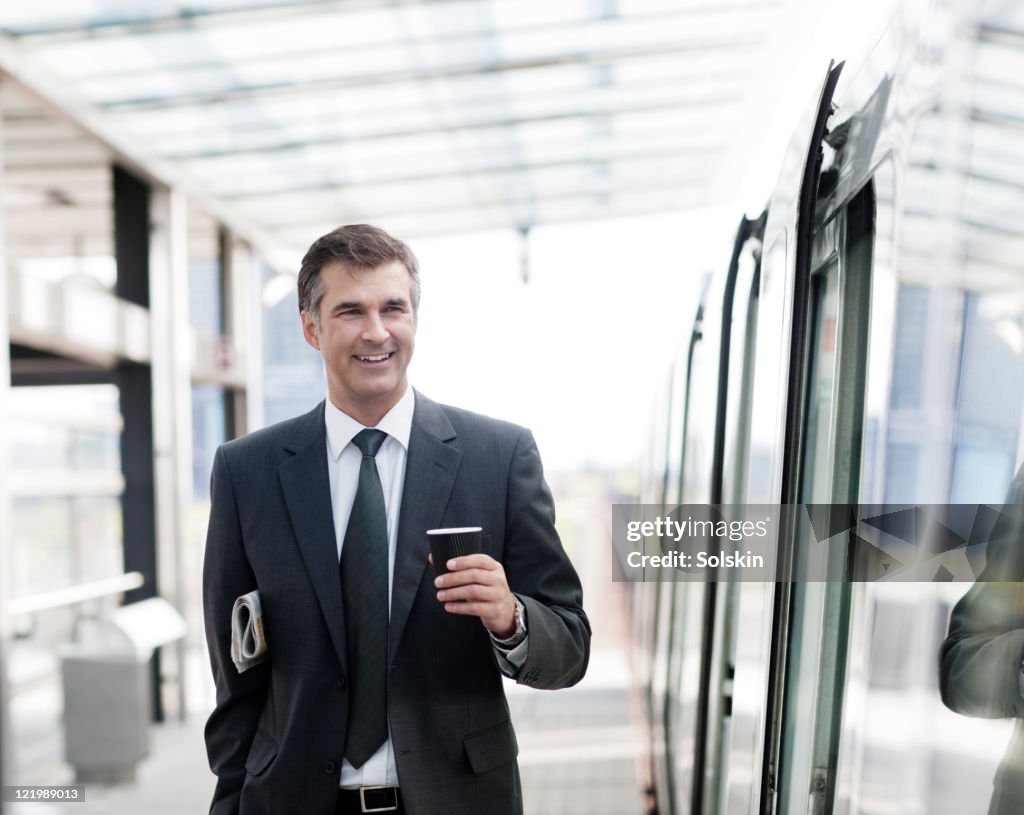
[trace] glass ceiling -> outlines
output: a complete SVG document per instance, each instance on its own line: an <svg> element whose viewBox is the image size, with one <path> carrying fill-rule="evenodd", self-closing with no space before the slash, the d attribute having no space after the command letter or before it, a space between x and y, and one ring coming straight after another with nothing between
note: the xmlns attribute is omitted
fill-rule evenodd
<svg viewBox="0 0 1024 815"><path fill-rule="evenodd" d="M67 240L59 252L92 254L109 244L109 164L122 150L118 138L134 148L128 158L187 182L248 236L292 259L316 236L343 222L371 221L404 236L492 229L730 205L764 126L780 106L779 89L793 85L794 32L814 30L807 19L820 4L807 0L217 0L51 0L0 4L0 67L20 81L2 83L5 216L23 252ZM970 78L976 123L970 194L990 202L991 227L1011 228L1023 217L1020 125L1024 112L1024 12L1010 0L987 0ZM48 109L20 84L30 85L113 143L108 148ZM74 224L73 237L59 231L64 223Z"/></svg>
<svg viewBox="0 0 1024 815"><path fill-rule="evenodd" d="M672 211L713 204L743 168L731 151L745 150L742 122L750 122L758 81L780 39L778 13L800 4L795 0L564 0L540 3L517 0L302 0L267 2L256 0L50 0L0 5L0 50L29 74L46 75L111 133L125 134L150 157L188 178L268 242L293 252L341 222L370 221L408 236ZM85 149L79 136L51 133L37 163L76 164L72 151ZM15 129L8 150L29 149L28 139Z"/></svg>

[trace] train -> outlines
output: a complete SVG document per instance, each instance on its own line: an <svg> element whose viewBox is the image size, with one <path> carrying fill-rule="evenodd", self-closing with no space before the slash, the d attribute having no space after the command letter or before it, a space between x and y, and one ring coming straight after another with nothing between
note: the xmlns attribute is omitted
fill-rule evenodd
<svg viewBox="0 0 1024 815"><path fill-rule="evenodd" d="M1018 3L912 2L894 6L876 39L857 58L822 66L818 92L793 132L766 206L741 217L732 247L710 278L654 411L637 501L645 505L999 505L1024 457L1024 82L1024 11ZM775 580L670 580L629 583L634 666L649 728L651 811L663 815L985 813L1013 721L961 716L942 705L937 661L952 607L971 585L967 550L952 551L933 575L911 580L808 580L806 542L792 527L779 533Z"/></svg>

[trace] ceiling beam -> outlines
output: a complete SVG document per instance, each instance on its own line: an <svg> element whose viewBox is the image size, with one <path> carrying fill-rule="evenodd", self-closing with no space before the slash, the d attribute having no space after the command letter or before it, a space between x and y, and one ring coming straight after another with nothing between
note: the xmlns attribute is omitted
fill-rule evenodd
<svg viewBox="0 0 1024 815"><path fill-rule="evenodd" d="M1024 48L1024 31L991 23L983 22L978 28L978 41L984 43L990 43L1013 48L1017 50Z"/></svg>
<svg viewBox="0 0 1024 815"><path fill-rule="evenodd" d="M522 93L506 89L498 95L492 82L479 83L476 76L444 83L445 99L438 99L430 87L396 86L397 93L383 95L378 88L350 89L340 99L345 108L341 117L324 117L324 112L340 105L337 91L312 92L303 87L270 110L262 103L245 100L223 103L212 112L212 135L196 129L195 120L208 112L205 106L154 112L125 112L114 115L114 121L158 146L166 154L185 155L229 133L238 135L231 150L262 150L288 141L281 132L292 133L290 140L308 143L309 138L380 138L403 130L420 131L422 121L430 121L435 131L454 121L471 123L506 120L511 108L520 120L565 111L569 106L597 115L613 114L624 106L645 103L672 107L686 102L734 96L749 89L749 73L740 64L724 61L721 66L691 65L641 81L600 82L585 75L576 75L570 85L553 81L551 90ZM409 107L409 90L424 98L424 106ZM25 124L26 132L35 132L31 125ZM168 150L167 143L182 147ZM705 89L713 84L714 92Z"/></svg>
<svg viewBox="0 0 1024 815"><path fill-rule="evenodd" d="M449 134L468 133L485 130L513 130L525 126L563 121L627 117L634 114L672 112L690 109L698 109L702 116L715 114L717 110L735 107L743 98L741 94L711 90L705 93L678 98L673 101L659 100L620 105L613 107L569 108L559 112L528 116L495 118L446 124L437 124L404 130L384 129L346 136L313 136L297 140L289 139L261 146L206 150L168 151L166 157L177 160L205 160L230 156L261 155L270 153L301 152L317 146L337 146L388 139L399 140L443 133Z"/></svg>
<svg viewBox="0 0 1024 815"><path fill-rule="evenodd" d="M580 69L572 64L548 68L542 76L523 74L531 82L528 92L502 86L502 93L512 93L529 104L542 104L546 100L583 88L595 91L610 92L635 89L644 94L692 84L706 84L709 80L750 84L750 73L757 56L756 51L738 58L734 52L706 53L696 56L682 50L669 55L659 54L628 63L625 67L639 72L641 78L626 82L608 70L615 66L605 63ZM493 76L472 73L449 79L441 86L416 80L385 86L352 86L346 88L344 115L350 116L362 113L389 115L408 109L408 93L413 90L417 95L430 96L442 86L449 104L460 108L494 105L496 84ZM310 117L324 105L337 105L337 90L332 88L316 89L305 80L293 83L294 95L289 101L288 116ZM239 99L227 101L217 109L217 119L255 123L266 114L260 100ZM145 111L149 121L159 121L161 132L182 130L176 123L180 107L176 107L155 118ZM188 86L188 79L168 68L168 72ZM203 112L205 105L198 105L188 111ZM132 110L119 114L131 118Z"/></svg>
<svg viewBox="0 0 1024 815"><path fill-rule="evenodd" d="M358 199L362 192L391 187L397 190L404 186L420 184L426 182L441 182L462 180L490 182L503 176L527 176L547 170L571 169L577 167L598 169L613 163L646 160L661 162L677 159L684 153L696 163L705 162L717 152L714 144L682 148L675 145L641 151L623 150L606 150L602 153L561 160L533 162L519 161L468 168L464 167L438 172L428 170L421 173L387 177L345 185L329 181L292 187L280 186L262 189L258 192L237 193L221 192L220 197L236 202L243 207L263 201L271 203L291 194L324 194L339 193Z"/></svg>
<svg viewBox="0 0 1024 815"><path fill-rule="evenodd" d="M709 206L704 190L695 187L691 189L672 188L625 193L611 205L599 205L594 197L552 200L544 202L552 205L543 212L539 223L552 224L636 216L646 214L681 213ZM506 206L499 211L470 207L459 210L443 210L429 213L417 212L405 216L396 214L378 219L374 221L383 228L405 239L462 232L503 229L519 229L524 226ZM296 259L294 266L313 238L336 227L338 223L325 221L311 222L286 230L274 229L276 239L293 247Z"/></svg>
<svg viewBox="0 0 1024 815"><path fill-rule="evenodd" d="M448 213L479 210L506 211L517 209L535 209L539 206L553 202L583 200L597 200L617 196L656 192L687 191L704 190L708 181L707 174L695 174L682 177L665 174L657 179L627 182L597 178L583 187L574 183L570 189L560 189L544 192L531 189L521 195L508 193L485 199L467 198L452 204L436 200L429 205L409 207L400 202L392 209L383 208L361 209L357 201L335 213L325 213L324 220L333 220L339 223L365 220L375 223L391 219L427 215L434 217ZM274 221L273 231L311 223L308 214L293 215L283 211Z"/></svg>
<svg viewBox="0 0 1024 815"><path fill-rule="evenodd" d="M263 180L252 167L246 168L246 162L235 162L227 156L209 169L216 170L221 181L211 191L227 200L287 188L316 189L331 186L387 184L404 179L416 180L452 174L473 174L512 165L528 167L556 167L575 162L606 162L636 154L667 153L676 156L713 151L721 142L722 130L705 127L700 133L691 134L680 128L665 128L661 131L648 130L625 140L610 136L594 137L581 152L579 138L564 138L533 144L526 155L503 149L490 149L483 151L460 150L457 144L447 145L445 150L420 150L413 154L402 153L406 160L388 159L389 149L377 155L348 153L348 161L356 162L360 168L358 178L353 179L340 164L329 155L291 165L287 171L277 173L278 180Z"/></svg>
<svg viewBox="0 0 1024 815"><path fill-rule="evenodd" d="M754 37L724 36L690 43L678 41L667 42L654 46L632 46L598 50L593 49L553 54L542 57L505 60L486 63L472 61L441 66L404 68L391 71L378 71L308 80L297 86L293 81L268 82L261 84L239 85L234 88L216 91L183 93L171 96L127 98L101 105L103 110L114 113L158 111L177 108L215 106L238 100L266 100L295 94L298 90L324 92L356 87L377 87L390 84L415 83L470 76L493 75L570 65L595 65L636 59L703 52L717 53L750 50L762 43Z"/></svg>
<svg viewBox="0 0 1024 815"><path fill-rule="evenodd" d="M86 38L94 40L232 26L248 23L272 22L287 17L333 14L346 15L376 11L407 11L410 7L409 0L300 0L296 2L275 1L217 10L187 9L176 15L160 17L142 15L115 20L94 19L68 25L64 14L58 24L15 27L5 23L0 12L0 31L35 44L76 42ZM705 2L688 6L687 11L696 15L717 12L726 8L732 12L765 9L766 3L749 0L722 0L722 2ZM494 5L496 0L416 0L414 7L478 5L486 8ZM778 4L767 3L770 9Z"/></svg>
<svg viewBox="0 0 1024 815"><path fill-rule="evenodd" d="M172 16L138 15L134 16L124 15L118 20L102 19L85 20L68 26L66 16L62 16L59 23L48 25L43 23L32 26L14 26L4 23L0 14L0 30L27 41L52 43L57 42L77 41L87 37L91 39L102 39L236 25L247 22L279 19L284 14L299 16L303 15L400 7L405 4L400 0L304 0L290 3L271 0L269 2L218 10L183 9L181 13ZM418 0L428 4L447 2L452 0Z"/></svg>
<svg viewBox="0 0 1024 815"><path fill-rule="evenodd" d="M339 46L347 56L358 60L360 53L379 54L384 49L400 49L406 53L420 53L460 48L483 48L492 53L499 37L502 44L511 45L518 40L527 43L554 39L559 43L558 50L577 51L584 45L590 48L640 26L656 25L658 33L674 28L686 30L688 43L707 38L708 33L727 30L735 37L744 38L764 32L770 22L774 3L724 3L698 8L685 6L667 11L649 12L610 17L580 17L545 23L498 27L490 25L470 30L432 33L427 36L401 36L399 20L393 28L395 36L385 40L363 41L284 51L278 47L288 40L277 40L272 47L234 57L197 59L196 55L209 53L209 49L179 49L166 55L161 63L89 72L81 77L89 81L121 78L128 72L135 81L172 72L181 77L224 69L235 61L243 61L249 69L338 57ZM324 18L324 25L343 24L345 15L339 13L336 18ZM645 31L642 37L627 37L642 46L649 37ZM72 44L88 48L93 41L91 37ZM417 8L406 5L406 10Z"/></svg>
<svg viewBox="0 0 1024 815"><path fill-rule="evenodd" d="M1024 129L1024 115L1000 111L993 111L983 110L976 107L970 111L970 121L992 125L1003 128L1018 130Z"/></svg>

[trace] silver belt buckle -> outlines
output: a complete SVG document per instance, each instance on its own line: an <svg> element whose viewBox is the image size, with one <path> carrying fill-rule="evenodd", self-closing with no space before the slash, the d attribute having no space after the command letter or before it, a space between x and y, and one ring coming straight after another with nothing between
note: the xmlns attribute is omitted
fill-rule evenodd
<svg viewBox="0 0 1024 815"><path fill-rule="evenodd" d="M386 785L378 785L374 786L360 786L359 791L360 807L362 813L390 812L398 810L398 801L396 788ZM365 796L365 791L381 790L384 789L392 789L393 803L389 805L377 807L367 807Z"/></svg>

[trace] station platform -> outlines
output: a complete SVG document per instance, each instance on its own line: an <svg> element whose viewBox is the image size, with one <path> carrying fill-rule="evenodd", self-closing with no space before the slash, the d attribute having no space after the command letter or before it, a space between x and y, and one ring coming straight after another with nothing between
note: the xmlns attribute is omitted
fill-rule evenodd
<svg viewBox="0 0 1024 815"><path fill-rule="evenodd" d="M571 487L558 496L563 536L574 550L584 589L584 602L593 632L590 664L583 680L575 687L554 691L541 691L504 681L518 742L526 815L643 815L647 740L644 721L629 665L630 633L626 620L628 603L623 584L612 581L605 517L609 500L606 483L599 478L577 478ZM193 629L187 650L184 675L187 716L182 720L177 711L174 680L165 689L166 722L150 726L149 755L136 766L135 780L109 785L87 784L85 802L55 804L38 802L5 805L2 815L46 815L67 812L77 815L175 815L208 812L215 781L208 764L202 730L214 703L214 690L202 635ZM10 777L18 783L36 785L72 785L74 769L63 760L62 686L59 671L55 670L37 670L44 679L20 692L11 710L17 714L12 731L14 759Z"/></svg>
<svg viewBox="0 0 1024 815"><path fill-rule="evenodd" d="M526 815L644 815L641 777L644 739L632 707L628 670L621 650L595 650L588 674L578 686L554 692L539 691L508 683L506 687L519 742ZM73 815L176 815L207 812L215 781L207 766L203 735L206 714L191 714L185 721L171 721L152 727L151 755L139 764L135 781L111 786L87 785L85 802L56 804L38 802L9 805L11 815L46 815L69 812ZM61 765L39 783L72 784L70 767Z"/></svg>

